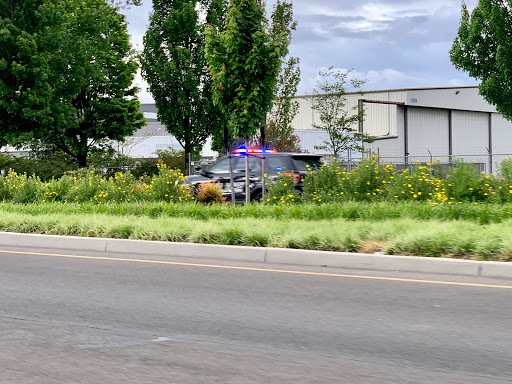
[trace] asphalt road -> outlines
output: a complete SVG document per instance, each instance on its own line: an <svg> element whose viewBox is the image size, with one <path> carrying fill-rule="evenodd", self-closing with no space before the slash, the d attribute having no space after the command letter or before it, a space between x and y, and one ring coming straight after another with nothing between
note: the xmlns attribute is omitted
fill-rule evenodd
<svg viewBox="0 0 512 384"><path fill-rule="evenodd" d="M107 255L118 260L106 260L104 255L23 248L2 248L0 255L0 383L191 383L342 383L359 384L408 383L512 383L512 281L491 279L377 272L257 264L128 255ZM96 258L67 257L74 255L91 256Z"/></svg>

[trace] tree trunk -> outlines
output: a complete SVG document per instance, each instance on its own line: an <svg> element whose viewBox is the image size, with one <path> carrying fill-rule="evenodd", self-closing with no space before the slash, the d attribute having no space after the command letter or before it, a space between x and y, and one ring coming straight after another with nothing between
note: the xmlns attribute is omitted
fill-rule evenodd
<svg viewBox="0 0 512 384"><path fill-rule="evenodd" d="M265 140L266 124L262 124L261 128L260 126L260 131L261 143L260 143L262 151L261 167L262 177L262 201L264 201L265 196L266 192L265 163Z"/></svg>
<svg viewBox="0 0 512 384"><path fill-rule="evenodd" d="M190 161L191 155L191 153L189 148L186 148L185 151L185 175L188 176L190 175L190 165L191 159Z"/></svg>
<svg viewBox="0 0 512 384"><path fill-rule="evenodd" d="M185 146L184 145L185 157L185 175L188 176L190 172L190 166L191 148L189 135L190 131L190 119L189 117L185 117L184 122L184 128L185 138L184 142ZM188 91L187 93L187 99L188 97Z"/></svg>
<svg viewBox="0 0 512 384"><path fill-rule="evenodd" d="M236 200L234 188L233 167L232 160L232 155L229 146L229 133L227 125L225 125L224 128L224 147L225 153L228 157L229 169L230 187L231 193L231 203L234 204L236 203Z"/></svg>
<svg viewBox="0 0 512 384"><path fill-rule="evenodd" d="M81 152L76 155L76 158L78 166L79 169L88 167L87 166L87 153L81 153Z"/></svg>
<svg viewBox="0 0 512 384"><path fill-rule="evenodd" d="M228 155L229 171L230 179L231 199L231 203L234 204L236 203L236 199L234 187L233 167L232 159L232 155L230 152Z"/></svg>
<svg viewBox="0 0 512 384"><path fill-rule="evenodd" d="M246 155L245 158L245 178L246 184L245 188L246 194L246 200L245 198L246 205L250 203L251 192L250 189L249 165L249 151L248 153L249 145L249 137L247 136L246 135L245 140Z"/></svg>

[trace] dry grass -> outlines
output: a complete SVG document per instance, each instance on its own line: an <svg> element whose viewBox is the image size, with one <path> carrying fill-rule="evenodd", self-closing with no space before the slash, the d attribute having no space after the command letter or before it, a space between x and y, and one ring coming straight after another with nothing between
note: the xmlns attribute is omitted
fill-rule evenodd
<svg viewBox="0 0 512 384"><path fill-rule="evenodd" d="M225 203L225 198L222 194L223 192L222 187L219 183L215 182L206 182L201 184L197 187L196 196L196 201L200 203L207 204Z"/></svg>
<svg viewBox="0 0 512 384"><path fill-rule="evenodd" d="M380 252L383 250L386 244L384 241L366 240L361 243L361 245L357 250L358 253L372 254Z"/></svg>

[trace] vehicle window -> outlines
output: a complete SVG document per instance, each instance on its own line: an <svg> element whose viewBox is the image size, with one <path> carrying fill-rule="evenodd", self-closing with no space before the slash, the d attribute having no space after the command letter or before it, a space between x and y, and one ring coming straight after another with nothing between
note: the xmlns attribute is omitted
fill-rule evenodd
<svg viewBox="0 0 512 384"><path fill-rule="evenodd" d="M234 157L233 160L233 171L234 173L243 172L245 171L245 158L241 157Z"/></svg>
<svg viewBox="0 0 512 384"><path fill-rule="evenodd" d="M221 160L211 165L208 171L214 173L229 173L229 162L227 158ZM245 157L232 157L233 168L233 172L236 173L245 171ZM261 160L256 158L249 158L249 167L251 172L255 172L260 170L261 168L260 164Z"/></svg>
<svg viewBox="0 0 512 384"><path fill-rule="evenodd" d="M261 158L257 158L251 157L249 159L249 166L250 172L252 172L256 173L261 172Z"/></svg>
<svg viewBox="0 0 512 384"><path fill-rule="evenodd" d="M309 166L310 169L320 167L323 163L320 158L312 157L294 157L293 160L293 170L296 171L307 171Z"/></svg>
<svg viewBox="0 0 512 384"><path fill-rule="evenodd" d="M291 168L289 159L285 157L267 157L265 160L267 168L278 172L282 170ZM229 163L227 158L224 158L211 165L208 171L214 173L229 173ZM233 165L233 172L236 173L245 171L245 157L242 156L232 157ZM257 157L249 157L249 169L251 173L257 173L261 172L261 158Z"/></svg>
<svg viewBox="0 0 512 384"><path fill-rule="evenodd" d="M221 159L215 163L211 165L208 171L214 173L229 173L229 163L227 158L223 159Z"/></svg>
<svg viewBox="0 0 512 384"><path fill-rule="evenodd" d="M261 159L256 157L249 157L249 171L253 173L256 173L261 171ZM245 157L243 156L239 156L241 157L234 158L233 168L234 172L245 172Z"/></svg>
<svg viewBox="0 0 512 384"><path fill-rule="evenodd" d="M279 172L287 169L291 169L290 162L288 158L279 156L277 157L270 157L270 156L266 158L266 168L272 171Z"/></svg>

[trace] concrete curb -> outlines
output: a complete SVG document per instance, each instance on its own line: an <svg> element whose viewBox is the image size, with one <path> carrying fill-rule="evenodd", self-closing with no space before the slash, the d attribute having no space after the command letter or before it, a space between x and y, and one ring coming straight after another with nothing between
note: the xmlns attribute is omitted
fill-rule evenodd
<svg viewBox="0 0 512 384"><path fill-rule="evenodd" d="M89 251L109 253L122 253L211 259L294 265L338 267L339 268L428 273L503 278L512 279L512 263L460 260L456 259L366 254L339 252L313 251L289 249L215 245L153 241L78 237L0 232L0 246L25 246L58 249Z"/></svg>

